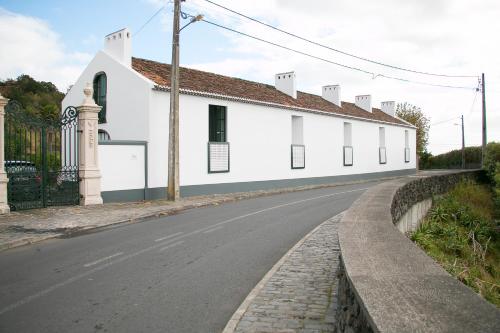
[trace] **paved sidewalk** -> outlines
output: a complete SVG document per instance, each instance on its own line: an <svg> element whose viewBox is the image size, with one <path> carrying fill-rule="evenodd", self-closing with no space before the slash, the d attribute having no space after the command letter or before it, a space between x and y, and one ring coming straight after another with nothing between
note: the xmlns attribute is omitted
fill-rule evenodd
<svg viewBox="0 0 500 333"><path fill-rule="evenodd" d="M223 333L270 332L301 332L306 333L335 332L336 308L339 259L340 251L338 242L337 227L343 213L326 221L308 235L286 254L264 278L250 294L233 316L226 327Z"/></svg>
<svg viewBox="0 0 500 333"><path fill-rule="evenodd" d="M113 203L96 206L81 206L53 207L15 212L0 217L0 251L15 247L37 242L52 238L61 237L121 223L132 223L141 221L149 218L172 215L184 210L199 207L214 205L244 199L297 191L337 186L346 184L308 186L261 191L245 192L220 195L211 195L186 198L174 203L164 200L159 200L130 203Z"/></svg>

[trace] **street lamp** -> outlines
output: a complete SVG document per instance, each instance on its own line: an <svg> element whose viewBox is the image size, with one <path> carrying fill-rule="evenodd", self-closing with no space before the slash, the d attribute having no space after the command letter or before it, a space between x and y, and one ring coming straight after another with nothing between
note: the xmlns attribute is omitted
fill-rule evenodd
<svg viewBox="0 0 500 333"><path fill-rule="evenodd" d="M191 18L190 22L180 29L179 22L179 17L181 12L180 7L181 0L174 0L173 36L172 41L171 81L170 102L169 127L168 163L168 175L167 196L168 200L176 201L180 198L179 181L179 39L180 31L192 23L202 20L204 16L200 15Z"/></svg>
<svg viewBox="0 0 500 333"><path fill-rule="evenodd" d="M190 22L185 25L181 28L180 28L179 32L183 30L185 28L191 24L202 20L204 16L200 14L196 16L191 16L191 18ZM186 14L182 13L181 14L183 18L187 18L188 16Z"/></svg>

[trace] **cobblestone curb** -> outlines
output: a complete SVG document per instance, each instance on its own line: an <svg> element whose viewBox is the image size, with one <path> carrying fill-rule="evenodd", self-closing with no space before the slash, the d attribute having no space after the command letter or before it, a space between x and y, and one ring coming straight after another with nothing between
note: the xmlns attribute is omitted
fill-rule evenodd
<svg viewBox="0 0 500 333"><path fill-rule="evenodd" d="M303 238L279 260L250 293L233 315L222 332L224 333L265 332L302 332L306 333L323 332L334 332L338 279L339 258L340 252L337 233L337 226L343 214L342 212L321 224Z"/></svg>

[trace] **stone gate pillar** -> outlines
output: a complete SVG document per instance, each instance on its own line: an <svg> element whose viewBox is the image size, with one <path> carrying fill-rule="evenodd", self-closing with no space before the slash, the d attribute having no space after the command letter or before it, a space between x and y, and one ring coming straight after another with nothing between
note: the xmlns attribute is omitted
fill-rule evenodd
<svg viewBox="0 0 500 333"><path fill-rule="evenodd" d="M7 196L7 186L8 180L7 175L5 169L4 156L4 141L5 143L4 137L5 133L4 126L4 117L5 113L4 108L7 103L8 103L8 99L4 98L0 93L0 214L6 214L10 212L10 209L8 205Z"/></svg>
<svg viewBox="0 0 500 333"><path fill-rule="evenodd" d="M98 160L98 113L102 108L95 103L92 97L92 87L89 82L84 89L85 97L81 106L77 107L78 113L78 125L80 134L79 143L79 167L80 185L81 205L94 205L103 203L101 195L101 177Z"/></svg>

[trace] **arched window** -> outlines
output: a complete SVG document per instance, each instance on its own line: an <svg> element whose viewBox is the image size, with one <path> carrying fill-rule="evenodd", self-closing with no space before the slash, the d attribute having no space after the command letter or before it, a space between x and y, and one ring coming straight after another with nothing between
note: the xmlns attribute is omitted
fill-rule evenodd
<svg viewBox="0 0 500 333"><path fill-rule="evenodd" d="M107 141L111 140L109 133L104 130L100 129L98 131L98 142Z"/></svg>
<svg viewBox="0 0 500 333"><path fill-rule="evenodd" d="M101 72L101 73L96 74L93 83L94 94L93 97L97 105L101 106L102 108L98 115L98 123L106 123L106 106L107 84L107 78L105 73Z"/></svg>

